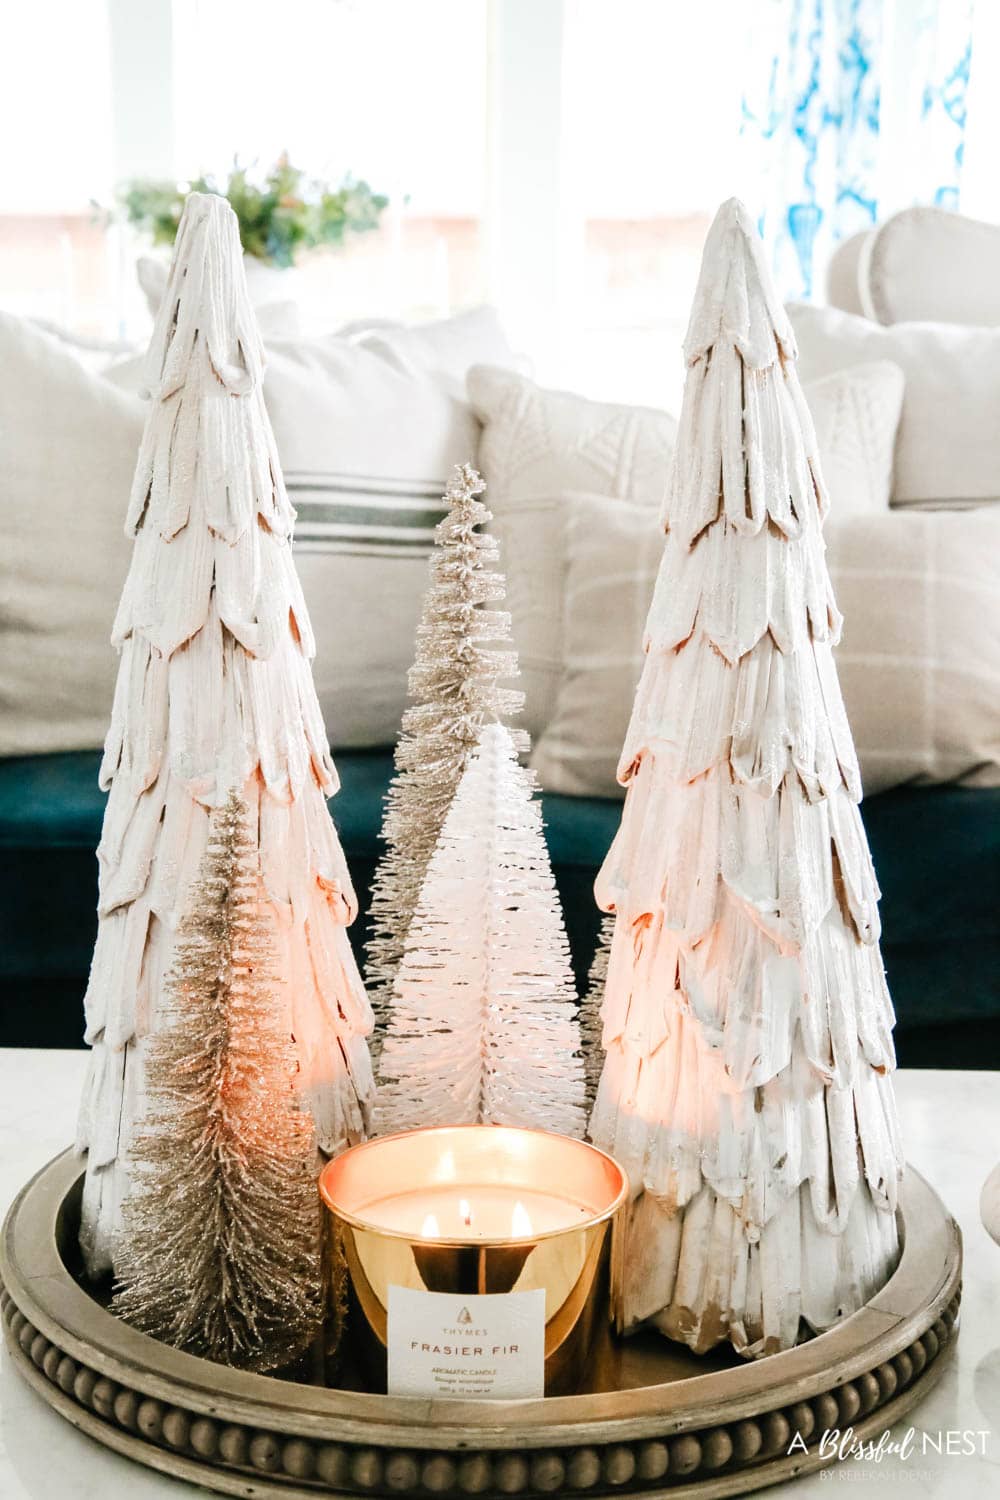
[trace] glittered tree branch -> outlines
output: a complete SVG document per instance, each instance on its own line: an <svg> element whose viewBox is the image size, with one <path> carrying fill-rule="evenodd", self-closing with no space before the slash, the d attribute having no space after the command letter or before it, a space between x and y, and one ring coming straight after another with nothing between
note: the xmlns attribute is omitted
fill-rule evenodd
<svg viewBox="0 0 1000 1500"><path fill-rule="evenodd" d="M237 1367L264 1370L287 1364L314 1337L320 1321L320 1230L313 1126L295 1095L296 1062L290 1031L288 996L280 991L271 908L262 897L259 854L244 801L235 790L212 818L206 850L179 930L175 962L165 987L166 1024L151 1041L146 1054L146 1108L130 1156L133 1191L124 1208L123 1230L115 1252L119 1278L113 1303L116 1314L148 1334L191 1353Z"/></svg>
<svg viewBox="0 0 1000 1500"><path fill-rule="evenodd" d="M495 723L484 726L461 780L429 867L395 984L375 1116L377 1130L392 1131L427 1125L487 1123L548 1129L579 1137L585 1127L583 1074L575 990L566 935L543 832L540 804L534 797L533 773L518 764L510 730Z"/></svg>
<svg viewBox="0 0 1000 1500"><path fill-rule="evenodd" d="M580 1032L585 1084L586 1107L589 1114L594 1105L604 1061L601 1012L605 991L615 923L612 915L605 914L601 921L596 948L588 975L587 987L580 1004Z"/></svg>
<svg viewBox="0 0 1000 1500"><path fill-rule="evenodd" d="M494 567L500 555L497 540L480 529L492 516L478 497L485 487L480 475L468 464L455 467L446 491L449 510L438 526L409 685L411 704L406 710L395 754L396 773L387 795L382 835L386 848L375 876L370 912L372 935L368 943L366 979L376 1021L371 1048L376 1061L383 1041L393 986L428 865L459 782L484 723L518 713L523 705L523 693L499 684L518 675L517 658L510 644L510 615L489 606L505 598L505 577ZM519 751L527 749L527 734L514 730L514 741Z"/></svg>

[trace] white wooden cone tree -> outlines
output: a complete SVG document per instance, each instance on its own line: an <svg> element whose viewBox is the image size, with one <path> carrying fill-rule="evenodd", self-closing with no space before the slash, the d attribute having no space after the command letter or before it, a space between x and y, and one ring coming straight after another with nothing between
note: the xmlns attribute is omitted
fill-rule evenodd
<svg viewBox="0 0 1000 1500"><path fill-rule="evenodd" d="M396 978L388 1031L382 1054L376 1122L380 1132L444 1124L483 1123L545 1128L579 1137L585 1127L583 1071L575 993L568 944L544 838L532 773L519 765L512 731L497 723L484 725L447 815L409 931L404 958Z"/></svg>
<svg viewBox="0 0 1000 1500"><path fill-rule="evenodd" d="M605 1063L591 1125L592 1139L622 1160L635 1192L625 1250L627 1327L648 1321L700 1351L728 1338L743 1354L758 1355L794 1344L803 1323L819 1331L862 1304L889 1275L897 1254L895 1207L901 1165L891 1082L893 1017L879 952L878 892L859 811L860 777L831 652L841 628L824 561L821 526L826 504L812 427L795 371L796 347L748 213L735 199L722 207L710 231L685 346L688 375L666 515L666 545L646 631L647 657L618 771L628 789L621 825L597 882L598 904L617 913L603 1011Z"/></svg>
<svg viewBox="0 0 1000 1500"><path fill-rule="evenodd" d="M79 1146L88 1150L80 1242L92 1274L110 1268L128 1182L128 1148L143 1097L143 1043L160 1022L160 1001L188 891L205 849L211 808L236 789L249 804L277 932L278 968L297 1054L299 1085L314 1117L319 1145L329 1153L362 1136L373 1087L365 1037L372 1018L346 936L357 905L325 799L338 787L309 666L315 647L290 548L293 520L262 396L263 352L246 293L236 218L223 198L192 193L184 209L168 285L146 360L150 404L126 522L136 546L112 635L122 658L100 780L110 792L100 847L99 929L86 1001L86 1037L93 1047L80 1117Z"/></svg>

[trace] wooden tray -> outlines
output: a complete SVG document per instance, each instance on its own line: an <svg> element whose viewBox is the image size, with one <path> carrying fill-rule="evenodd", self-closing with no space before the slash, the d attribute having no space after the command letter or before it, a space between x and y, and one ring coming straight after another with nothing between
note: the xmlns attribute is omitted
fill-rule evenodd
<svg viewBox="0 0 1000 1500"><path fill-rule="evenodd" d="M859 1439L880 1434L914 1405L942 1374L955 1335L961 1283L961 1237L957 1226L927 1183L912 1169L907 1172L900 1209L903 1249L898 1269L879 1295L836 1328L789 1351L749 1364L726 1355L698 1358L655 1334L605 1345L594 1365L589 1393L530 1401L473 1403L396 1398L233 1371L169 1348L120 1323L74 1275L82 1170L80 1158L68 1151L51 1162L22 1191L6 1218L0 1250L0 1302L7 1341L19 1372L58 1413L103 1444L152 1468L225 1494L306 1500L317 1495L560 1495L727 1496L759 1488L820 1467L819 1440L826 1429L851 1426Z"/></svg>

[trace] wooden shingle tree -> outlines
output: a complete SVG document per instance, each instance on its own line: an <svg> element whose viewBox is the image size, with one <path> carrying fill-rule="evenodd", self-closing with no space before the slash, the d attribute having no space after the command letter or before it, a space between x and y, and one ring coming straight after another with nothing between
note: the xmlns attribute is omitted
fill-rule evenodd
<svg viewBox="0 0 1000 1500"><path fill-rule="evenodd" d="M623 1161L635 1192L627 1234L624 1320L630 1328L647 1321L700 1352L727 1338L743 1355L758 1356L792 1345L804 1328L823 1329L860 1306L887 1278L897 1257L895 1210L901 1165L891 1080L893 1018L879 951L878 892L859 811L860 777L831 652L841 628L824 560L821 524L827 506L811 423L796 376L794 340L746 209L733 199L721 208L709 235L685 346L688 370L675 464L666 502L666 543L646 632L646 659L619 769L627 795L620 829L597 882L598 904L617 914L602 1015L605 1063L591 1124L592 1139Z"/></svg>
<svg viewBox="0 0 1000 1500"><path fill-rule="evenodd" d="M161 999L174 958L176 931L206 846L211 810L236 790L248 806L276 934L276 976L297 1058L297 1086L313 1117L318 1145L331 1154L364 1134L373 1087L366 1043L372 1017L347 939L357 904L325 798L338 787L309 664L315 649L290 547L294 513L287 499L262 394L263 352L247 296L236 219L225 199L192 193L184 209L166 293L147 355L146 380L150 402L126 524L136 544L113 632L121 662L100 781L110 792L100 847L99 929L86 1001L86 1037L93 1049L81 1108L78 1143L88 1154L80 1243L92 1275L111 1268L128 1182L128 1146L143 1109L143 1049L162 1021Z"/></svg>

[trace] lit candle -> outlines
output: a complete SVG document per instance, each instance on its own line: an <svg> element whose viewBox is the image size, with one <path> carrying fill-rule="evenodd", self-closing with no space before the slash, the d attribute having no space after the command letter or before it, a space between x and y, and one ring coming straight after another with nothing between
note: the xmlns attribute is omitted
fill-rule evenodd
<svg viewBox="0 0 1000 1500"><path fill-rule="evenodd" d="M591 1216L592 1208L585 1203L522 1187L508 1188L470 1183L466 1196L457 1197L452 1190L419 1188L378 1198L365 1207L363 1217L372 1226L430 1240L445 1240L466 1242L529 1239L583 1222Z"/></svg>
<svg viewBox="0 0 1000 1500"><path fill-rule="evenodd" d="M584 1143L544 1132L492 1126L469 1126L411 1131L378 1139L350 1150L326 1166L321 1181L322 1196L333 1211L360 1226L415 1240L438 1241L462 1245L534 1240L576 1228L606 1214L622 1190L622 1170L602 1153Z"/></svg>
<svg viewBox="0 0 1000 1500"><path fill-rule="evenodd" d="M607 1316L609 1260L613 1225L628 1195L624 1172L612 1159L583 1142L544 1132L493 1126L464 1126L418 1130L374 1140L349 1150L326 1165L320 1180L321 1195L335 1217L347 1261L356 1327L367 1328L385 1357L390 1289L471 1297L522 1292L543 1293L546 1390L556 1390L579 1378L593 1334L602 1322L593 1309L599 1303Z"/></svg>

